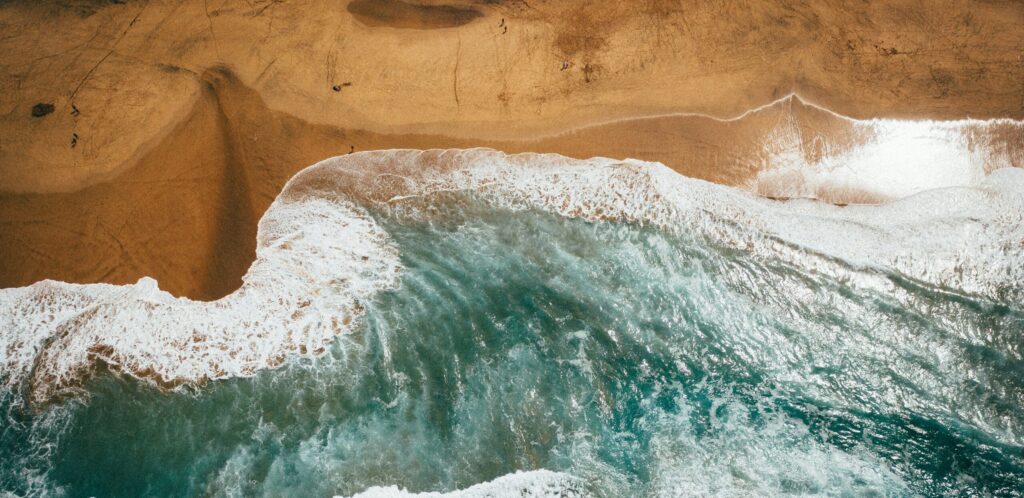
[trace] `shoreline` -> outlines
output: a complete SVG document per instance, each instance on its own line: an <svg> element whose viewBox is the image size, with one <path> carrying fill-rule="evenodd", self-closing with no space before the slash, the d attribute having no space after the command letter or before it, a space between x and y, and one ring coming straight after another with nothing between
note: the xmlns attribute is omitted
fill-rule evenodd
<svg viewBox="0 0 1024 498"><path fill-rule="evenodd" d="M864 159L842 155L870 149L879 139L878 127L922 126L929 146L949 155L966 156L974 149L995 158L1004 166L1024 167L1024 122L1006 119L987 121L902 122L894 120L858 121L790 96L724 120L697 114L673 114L584 126L550 136L513 141L491 141L427 135L393 135L312 124L269 108L257 91L242 84L234 74L224 69L204 74L206 83L185 119L152 144L137 162L109 180L64 193L0 193L0 251L9 256L0 262L0 287L20 287L46 278L76 283L131 283L146 275L157 279L171 294L209 300L235 290L255 256L256 223L290 177L305 167L327 158L367 150L489 147L509 153L555 153L578 159L595 157L628 158L661 163L683 175L754 192L767 198L813 198L836 204L876 203L905 195L934 176L921 166L914 174L896 178L911 185L887 194L863 189L886 179L883 172L872 172L862 186L836 185L827 169ZM923 146L912 135L901 143L887 145L870 161L879 162L903 149ZM984 158L946 168L951 182L969 181L962 177Z"/></svg>
<svg viewBox="0 0 1024 498"><path fill-rule="evenodd" d="M160 387L199 385L214 379L252 376L261 370L279 368L289 356L319 357L337 337L353 329L366 309L365 303L384 290L397 287L404 268L399 245L363 206L385 203L414 210L428 206L431 193L469 191L497 209L538 209L549 214L589 222L604 220L653 226L671 233L696 235L714 246L747 252L752 258L776 261L869 288L889 286L889 271L931 287L949 289L992 302L1013 302L1022 292L1015 258L995 259L1020 233L1013 221L1000 216L1020 210L1024 171L1010 167L975 188L930 191L891 204L842 208L822 203L772 201L740 190L681 176L661 164L607 159L578 160L554 154L509 154L481 148L465 150L398 150L365 152L323 160L291 178L258 223L257 258L246 270L244 284L212 302L175 296L149 276L129 285L80 285L51 281L0 291L0 322L12 331L1 346L9 387L26 380L31 384L31 404L40 406L77 388L99 363ZM935 263L934 255L956 255ZM948 221L960 220L954 231Z"/></svg>

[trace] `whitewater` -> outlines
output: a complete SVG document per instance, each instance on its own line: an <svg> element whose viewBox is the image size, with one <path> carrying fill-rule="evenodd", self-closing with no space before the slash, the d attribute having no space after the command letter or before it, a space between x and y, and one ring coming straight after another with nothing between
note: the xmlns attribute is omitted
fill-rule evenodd
<svg viewBox="0 0 1024 498"><path fill-rule="evenodd" d="M506 154L489 149L363 152L324 160L293 176L259 223L256 259L236 292L212 303L175 298L146 277L133 285L79 285L50 281L0 292L0 404L4 417L0 488L14 494L407 496L676 496L680 495L1022 493L1024 475L1024 169L992 165L991 155L968 158L956 150L876 171L893 144L844 152L814 166L776 155L789 169L775 168L744 190L687 178L658 163L602 158L579 160L548 154ZM772 200L752 193L798 184L780 197L799 197L864 181L865 176L881 178L871 193L887 197L883 204L838 206L810 199ZM920 173L930 163L941 173Z"/></svg>

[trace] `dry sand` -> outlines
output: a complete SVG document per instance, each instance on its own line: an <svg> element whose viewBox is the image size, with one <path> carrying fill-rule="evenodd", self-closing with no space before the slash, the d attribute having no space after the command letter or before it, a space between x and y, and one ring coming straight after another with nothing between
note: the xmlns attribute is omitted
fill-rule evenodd
<svg viewBox="0 0 1024 498"><path fill-rule="evenodd" d="M765 162L762 137L785 120L802 132L843 138L845 121L790 98L738 120L722 121L685 112L730 118L793 93L849 116L923 118L1024 117L1024 5L1018 1L958 2L833 2L509 1L238 1L0 1L0 192L0 286L22 286L47 277L74 282L127 283L149 274L171 293L209 300L234 290L254 256L255 223L290 175L321 159L353 150L487 146L509 151L558 152L576 157L630 157L660 161L687 175L733 185L745 184Z"/></svg>

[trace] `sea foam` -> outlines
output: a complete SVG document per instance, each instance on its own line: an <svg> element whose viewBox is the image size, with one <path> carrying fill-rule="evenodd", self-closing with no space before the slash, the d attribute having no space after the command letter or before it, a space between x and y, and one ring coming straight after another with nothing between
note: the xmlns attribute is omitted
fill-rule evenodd
<svg viewBox="0 0 1024 498"><path fill-rule="evenodd" d="M587 496L581 481L567 474L543 470L525 472L518 472L500 477L491 481L474 485L461 490L446 493L436 492L412 493L396 486L374 487L354 495L350 498L484 498L580 498Z"/></svg>
<svg viewBox="0 0 1024 498"><path fill-rule="evenodd" d="M59 395L74 394L98 362L129 375L163 386L197 385L212 379L251 376L261 369L279 366L290 356L315 356L323 352L336 335L350 331L362 313L364 302L383 289L397 285L401 266L398 251L366 210L375 203L426 211L431 195L451 191L466 192L502 208L538 209L590 221L608 220L651 225L663 230L693 233L719 245L829 274L855 285L884 286L891 274L949 291L1017 305L1024 300L1024 171L1014 168L997 170L968 186L931 190L885 205L840 207L811 201L774 202L740 190L684 177L657 163L601 158L580 161L549 154L508 155L489 149L464 150L394 150L359 153L325 160L293 176L259 223L256 259L237 292L212 303L172 297L147 277L132 285L79 285L45 281L24 288L0 290L0 360L4 389L24 391L33 403L43 403Z"/></svg>
<svg viewBox="0 0 1024 498"><path fill-rule="evenodd" d="M779 120L757 139L764 157L752 179L742 186L762 195L775 198L814 198L837 204L886 202L932 189L979 185L987 175L999 169L1024 167L1024 121L1009 119L978 120L966 119L945 121L878 119L859 120L840 115L791 96L768 106L788 106L789 111L781 113Z"/></svg>

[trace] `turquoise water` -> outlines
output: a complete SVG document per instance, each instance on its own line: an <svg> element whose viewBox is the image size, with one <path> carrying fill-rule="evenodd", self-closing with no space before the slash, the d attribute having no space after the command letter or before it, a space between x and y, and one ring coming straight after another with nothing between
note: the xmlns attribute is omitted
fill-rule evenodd
<svg viewBox="0 0 1024 498"><path fill-rule="evenodd" d="M400 286L369 301L358 332L340 337L324 358L292 361L283 368L170 394L116 374L99 374L87 383L86 394L40 411L27 411L3 396L5 418L0 444L0 488L18 495L44 491L71 496L307 496L350 495L374 486L396 485L414 491L452 491L521 470L546 469L574 475L593 496L763 495L792 494L854 495L1024 494L1024 308L930 287L897 275L854 268L826 257L811 270L711 244L698 235L675 235L632 224L572 220L541 212L499 210L467 197L447 195L432 198L430 216L380 209L373 214L400 250L404 269Z"/></svg>

